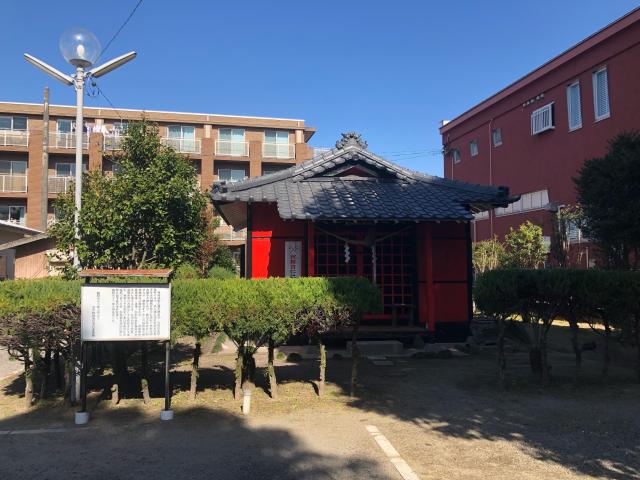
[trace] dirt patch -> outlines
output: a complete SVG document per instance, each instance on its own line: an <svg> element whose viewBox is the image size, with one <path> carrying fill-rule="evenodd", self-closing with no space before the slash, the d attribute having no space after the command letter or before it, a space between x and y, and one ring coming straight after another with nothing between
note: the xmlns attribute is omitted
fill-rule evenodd
<svg viewBox="0 0 640 480"><path fill-rule="evenodd" d="M498 391L495 351L485 347L476 354L446 359L391 359L392 364L378 365L363 358L357 398L348 397L350 360L328 359L326 397L318 398L312 381L317 377L317 362L309 359L296 362L276 361L280 399L269 399L266 377L259 368L250 418L243 417L232 393L234 357L208 353L201 360L200 390L195 401L188 401L190 345L178 346L172 374L175 420L169 427L157 420L162 406L162 364L156 363L151 376L153 403L143 406L138 386L139 378L132 369L121 404L112 408L105 393L111 380L108 372L101 378L92 378L89 408L93 417L89 428L101 433L93 437L79 434L72 424L74 408L63 406L59 400L44 401L26 413L22 407L21 380L4 381L0 386L0 430L61 427L72 429L69 434L58 434L52 439L38 438L38 464L51 469L61 451L82 444L84 449L102 448L102 458L115 458L114 472L128 472L126 462L134 460L115 439L136 439L131 450L142 458L131 471L158 458L156 451L166 452L163 441L174 447L167 469L157 472L157 478L166 478L180 466L182 477L198 478L204 457L223 450L230 459L227 473L207 478L252 478L249 473L267 475L279 470L281 478L398 478L365 430L366 424L378 427L421 478L474 479L563 479L596 478L629 479L640 477L640 387L635 382L634 364L614 363L608 386L600 383L600 351L584 352L582 383L573 385L573 357L565 342L563 327L556 327L551 342L552 384L543 391L535 381L528 368L527 353L516 345L510 347L508 356L509 390ZM0 448L7 447L14 460L30 451L35 438L0 436ZM255 450L255 458L241 456L246 449ZM264 367L267 359L258 356L258 367ZM584 341L592 340L590 332L584 331ZM192 456L191 464L178 456ZM132 478L122 474L113 478ZM254 459L265 463L260 468ZM146 444L137 437L150 439Z"/></svg>

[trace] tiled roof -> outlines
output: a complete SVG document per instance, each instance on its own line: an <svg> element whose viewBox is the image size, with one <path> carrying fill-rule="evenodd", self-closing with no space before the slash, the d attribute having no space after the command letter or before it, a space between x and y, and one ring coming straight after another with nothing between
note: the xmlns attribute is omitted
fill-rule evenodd
<svg viewBox="0 0 640 480"><path fill-rule="evenodd" d="M509 198L507 188L476 185L432 176L403 168L368 151L364 142L348 133L337 147L306 162L281 171L239 182L214 182L211 194L212 201L220 213L235 227L244 222L237 203L264 202L275 202L281 219L295 219L359 221L377 220L384 221L469 220L473 218L472 212L505 205L518 198ZM347 170L353 166L371 176L352 175Z"/></svg>

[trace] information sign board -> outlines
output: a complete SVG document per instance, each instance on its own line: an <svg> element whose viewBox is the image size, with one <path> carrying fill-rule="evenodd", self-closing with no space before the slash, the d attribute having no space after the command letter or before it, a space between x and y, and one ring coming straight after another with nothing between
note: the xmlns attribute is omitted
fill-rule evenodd
<svg viewBox="0 0 640 480"><path fill-rule="evenodd" d="M171 284L144 283L127 284L82 284L81 289L81 341L129 341L152 340L170 340Z"/></svg>

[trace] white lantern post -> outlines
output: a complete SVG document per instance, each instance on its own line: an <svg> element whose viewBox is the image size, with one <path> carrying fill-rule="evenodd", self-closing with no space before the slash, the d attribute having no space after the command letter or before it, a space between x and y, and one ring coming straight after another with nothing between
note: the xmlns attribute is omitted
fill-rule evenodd
<svg viewBox="0 0 640 480"><path fill-rule="evenodd" d="M90 32L82 28L72 28L63 33L59 42L60 51L65 60L76 68L75 74L67 75L29 54L23 54L26 60L41 70L67 85L73 85L76 91L75 155L75 210L74 215L75 237L79 240L79 213L81 208L83 132L83 106L85 81L91 77L98 78L135 58L137 52L133 51L113 59L97 67L88 70L99 58L102 51L99 40ZM80 264L77 249L75 247L73 260L75 268L80 268Z"/></svg>

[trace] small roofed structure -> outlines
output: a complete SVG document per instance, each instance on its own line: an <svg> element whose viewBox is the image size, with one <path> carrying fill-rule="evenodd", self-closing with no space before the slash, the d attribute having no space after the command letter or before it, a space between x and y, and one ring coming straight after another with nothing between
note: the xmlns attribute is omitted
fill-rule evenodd
<svg viewBox="0 0 640 480"><path fill-rule="evenodd" d="M466 339L471 313L471 246L470 225L474 213L505 206L518 199L509 196L508 188L476 185L435 177L403 168L368 151L366 143L358 133L350 132L342 135L335 148L289 169L239 182L215 182L210 195L215 208L225 221L237 229L247 228L246 276L252 278L288 276L361 276L369 278L380 288L384 307L382 312L366 316L362 332L428 333L440 340Z"/></svg>

